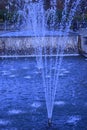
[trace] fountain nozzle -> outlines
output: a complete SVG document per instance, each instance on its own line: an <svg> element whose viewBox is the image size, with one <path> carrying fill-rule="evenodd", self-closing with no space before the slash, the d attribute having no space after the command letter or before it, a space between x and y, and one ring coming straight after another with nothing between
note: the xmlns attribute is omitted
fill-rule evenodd
<svg viewBox="0 0 87 130"><path fill-rule="evenodd" d="M48 118L48 126L50 127L52 124L51 118Z"/></svg>

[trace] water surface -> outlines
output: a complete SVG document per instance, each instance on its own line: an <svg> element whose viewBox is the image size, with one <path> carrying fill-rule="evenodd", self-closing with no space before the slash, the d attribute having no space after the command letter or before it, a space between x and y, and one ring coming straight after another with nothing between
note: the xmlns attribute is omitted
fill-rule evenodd
<svg viewBox="0 0 87 130"><path fill-rule="evenodd" d="M52 127L49 128L47 124L47 114L45 101L44 94L44 90L42 85L42 81L41 72L37 69L35 58L9 58L0 59L0 130L49 130L47 129L54 130L86 130L87 128L87 60L83 57L77 56L79 57L64 57L64 59L61 67L60 76L60 81L58 86L57 89L56 97L54 105L53 118L53 122Z"/></svg>

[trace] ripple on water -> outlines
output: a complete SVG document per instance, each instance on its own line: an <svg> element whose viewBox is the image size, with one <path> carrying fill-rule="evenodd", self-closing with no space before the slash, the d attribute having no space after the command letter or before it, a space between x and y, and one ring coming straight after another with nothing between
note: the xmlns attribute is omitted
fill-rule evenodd
<svg viewBox="0 0 87 130"><path fill-rule="evenodd" d="M12 71L13 71L17 70L14 68L9 69Z"/></svg>
<svg viewBox="0 0 87 130"><path fill-rule="evenodd" d="M52 67L52 70L55 70L56 68L57 67Z"/></svg>
<svg viewBox="0 0 87 130"><path fill-rule="evenodd" d="M66 70L68 69L63 68L59 71L66 74L70 72L71 71Z"/></svg>
<svg viewBox="0 0 87 130"><path fill-rule="evenodd" d="M34 102L31 106L35 108L39 108L41 105L41 103L39 102Z"/></svg>
<svg viewBox="0 0 87 130"><path fill-rule="evenodd" d="M40 71L36 71L32 73L37 74L41 73L41 71Z"/></svg>
<svg viewBox="0 0 87 130"><path fill-rule="evenodd" d="M85 106L87 107L87 102L85 102Z"/></svg>
<svg viewBox="0 0 87 130"><path fill-rule="evenodd" d="M25 66L22 68L25 69L25 70L29 68Z"/></svg>
<svg viewBox="0 0 87 130"><path fill-rule="evenodd" d="M46 78L50 78L51 76L50 75L46 75Z"/></svg>
<svg viewBox="0 0 87 130"><path fill-rule="evenodd" d="M10 78L12 78L16 77L16 75L9 75Z"/></svg>
<svg viewBox="0 0 87 130"><path fill-rule="evenodd" d="M66 69L65 68L61 68L60 71L66 71Z"/></svg>
<svg viewBox="0 0 87 130"><path fill-rule="evenodd" d="M10 73L10 71L1 71L3 76L11 74Z"/></svg>
<svg viewBox="0 0 87 130"><path fill-rule="evenodd" d="M7 112L11 115L21 114L25 112L21 110L12 109L14 110L10 110Z"/></svg>
<svg viewBox="0 0 87 130"><path fill-rule="evenodd" d="M37 65L36 67L38 70L43 69L43 66L41 65Z"/></svg>
<svg viewBox="0 0 87 130"><path fill-rule="evenodd" d="M30 76L26 76L23 78L27 79L31 79L31 77Z"/></svg>
<svg viewBox="0 0 87 130"><path fill-rule="evenodd" d="M0 125L6 125L10 124L10 121L2 119L0 119Z"/></svg>
<svg viewBox="0 0 87 130"><path fill-rule="evenodd" d="M62 77L66 75L63 73L59 73L59 77Z"/></svg>
<svg viewBox="0 0 87 130"><path fill-rule="evenodd" d="M67 74L70 73L68 70L65 70L63 73Z"/></svg>
<svg viewBox="0 0 87 130"><path fill-rule="evenodd" d="M69 117L68 118L67 123L71 124L75 124L78 123L79 120L80 122L81 118L79 115L74 115Z"/></svg>
<svg viewBox="0 0 87 130"><path fill-rule="evenodd" d="M62 106L66 104L65 103L64 101L55 101L55 103L54 104L58 106Z"/></svg>
<svg viewBox="0 0 87 130"><path fill-rule="evenodd" d="M70 73L68 70L64 69L65 70L61 70L59 74L59 77L61 77L65 76Z"/></svg>

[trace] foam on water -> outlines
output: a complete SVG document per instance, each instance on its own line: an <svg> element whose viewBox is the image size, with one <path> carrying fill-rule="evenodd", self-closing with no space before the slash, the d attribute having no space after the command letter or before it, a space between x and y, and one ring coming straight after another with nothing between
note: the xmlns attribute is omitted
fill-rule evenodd
<svg viewBox="0 0 87 130"><path fill-rule="evenodd" d="M14 110L10 110L7 112L11 115L13 115L25 113L25 112L21 110L13 109Z"/></svg>
<svg viewBox="0 0 87 130"><path fill-rule="evenodd" d="M10 121L4 119L0 119L0 125L6 125L10 124Z"/></svg>
<svg viewBox="0 0 87 130"><path fill-rule="evenodd" d="M39 102L34 102L31 106L35 108L39 108L41 105L41 103Z"/></svg>
<svg viewBox="0 0 87 130"><path fill-rule="evenodd" d="M75 124L79 122L81 119L82 118L78 115L73 115L75 116L70 116L67 121L67 123L71 124Z"/></svg>

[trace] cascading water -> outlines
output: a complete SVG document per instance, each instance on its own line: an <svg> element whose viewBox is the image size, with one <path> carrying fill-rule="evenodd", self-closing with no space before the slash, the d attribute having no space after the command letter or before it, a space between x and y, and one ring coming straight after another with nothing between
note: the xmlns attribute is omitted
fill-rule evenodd
<svg viewBox="0 0 87 130"><path fill-rule="evenodd" d="M57 88L58 88L59 78L60 69L63 57L64 50L67 39L67 36L70 30L71 25L77 8L81 0L76 0L70 1L72 0L66 0L64 1L62 13L60 18L57 13L58 9L57 5L58 1L56 0L50 0L50 8L46 9L44 7L44 1L42 0L32 1L34 0L24 0L24 4L22 9L20 8L18 9L18 13L19 17L18 20L18 26L20 23L22 29L23 30L24 30L33 36L34 36L35 40L34 39L35 46L34 44L36 58L38 70L39 68L42 73L43 83L45 94L45 95L47 110L49 122L50 125L51 121L52 115L53 110L55 97ZM55 35L59 36L58 37L58 41L54 48ZM21 0L17 1L17 2L21 3ZM51 37L51 39L49 42L49 37ZM44 44L42 46L40 43L40 42ZM20 22L21 20L22 19L23 19L22 22ZM48 40L45 38L48 37Z"/></svg>

